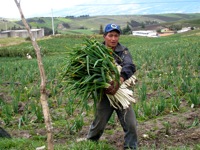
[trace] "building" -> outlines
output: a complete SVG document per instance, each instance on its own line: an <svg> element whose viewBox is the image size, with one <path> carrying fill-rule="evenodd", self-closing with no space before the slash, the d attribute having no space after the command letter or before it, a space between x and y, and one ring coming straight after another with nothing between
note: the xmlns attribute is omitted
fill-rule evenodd
<svg viewBox="0 0 200 150"><path fill-rule="evenodd" d="M182 29L177 31L177 33L181 33L186 32L191 30L191 27L186 27L182 28Z"/></svg>
<svg viewBox="0 0 200 150"><path fill-rule="evenodd" d="M159 36L169 36L174 34L174 31L173 31L168 28L162 28L160 31Z"/></svg>
<svg viewBox="0 0 200 150"><path fill-rule="evenodd" d="M28 31L26 30L9 30L5 31L1 31L0 34L0 38L15 37L20 37L25 38L29 37ZM36 38L40 38L44 37L44 29L31 29L31 31L34 37L34 38L38 39Z"/></svg>
<svg viewBox="0 0 200 150"><path fill-rule="evenodd" d="M132 34L136 36L140 36L153 37L158 37L157 32L154 30L141 30L139 31L132 31Z"/></svg>

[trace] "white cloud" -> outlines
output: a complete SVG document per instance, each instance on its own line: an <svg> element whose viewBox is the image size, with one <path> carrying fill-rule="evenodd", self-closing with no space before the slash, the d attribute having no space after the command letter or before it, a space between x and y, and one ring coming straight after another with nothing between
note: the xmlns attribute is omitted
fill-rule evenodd
<svg viewBox="0 0 200 150"><path fill-rule="evenodd" d="M135 14L146 14L170 12L170 13L174 12L184 12L182 13L191 12L200 12L200 1L197 0L192 2L186 2L177 1L173 3L173 0L165 0L164 2L161 0L153 0L149 1L139 0L117 0L113 1L103 0L21 0L21 7L26 18L35 17L40 17L51 16L51 12L52 8L55 16L64 16L71 15L75 16L84 15L88 15L92 16L99 15L117 15L128 14L126 15ZM20 18L19 12L14 0L1 0L0 17L9 18ZM159 5L161 7L156 7Z"/></svg>
<svg viewBox="0 0 200 150"><path fill-rule="evenodd" d="M69 8L76 5L81 4L84 2L80 0L76 1L77 0L70 1L72 0L21 0L21 7L23 12L25 16L26 17L43 16L43 14L48 14L48 12L50 16L51 12L51 9L56 10L67 8ZM20 18L20 15L17 7L14 0L4 0L1 2L0 17L11 18Z"/></svg>

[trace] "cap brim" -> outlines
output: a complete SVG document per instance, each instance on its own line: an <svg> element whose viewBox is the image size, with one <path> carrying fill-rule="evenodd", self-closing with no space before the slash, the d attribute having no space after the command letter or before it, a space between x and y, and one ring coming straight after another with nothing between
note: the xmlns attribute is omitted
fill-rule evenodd
<svg viewBox="0 0 200 150"><path fill-rule="evenodd" d="M107 33L112 31L116 31L120 34L121 33L120 30L116 29L111 29L106 32Z"/></svg>

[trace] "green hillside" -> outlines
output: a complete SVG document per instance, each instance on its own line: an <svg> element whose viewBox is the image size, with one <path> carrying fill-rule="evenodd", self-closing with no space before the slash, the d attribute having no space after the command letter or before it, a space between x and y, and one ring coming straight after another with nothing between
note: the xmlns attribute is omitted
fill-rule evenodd
<svg viewBox="0 0 200 150"><path fill-rule="evenodd" d="M18 24L14 21L2 20L0 20L0 30L9 30L13 28L19 28L20 27L21 29L22 26Z"/></svg>
<svg viewBox="0 0 200 150"><path fill-rule="evenodd" d="M195 13L191 14L172 14L140 15L120 15L94 16L90 17L90 16L71 17L67 18L63 17L54 17L53 22L54 20L54 28L57 33L70 34L98 34L101 25L103 26L108 23L114 23L118 24L122 27L120 28L124 28L129 24L133 24L135 28L136 27L142 24L146 25L144 26L151 25L157 25L162 24L160 25L178 23L184 25L182 26L187 26L191 24L193 26L200 26L199 20L200 16L200 13ZM28 18L27 21L31 27L32 28L45 28L45 33L50 32L52 32L52 18L50 17L37 17L35 18ZM20 21L7 21L7 28L10 29L14 26L19 26L19 27L23 26L22 22ZM0 21L0 30L5 30L5 22Z"/></svg>

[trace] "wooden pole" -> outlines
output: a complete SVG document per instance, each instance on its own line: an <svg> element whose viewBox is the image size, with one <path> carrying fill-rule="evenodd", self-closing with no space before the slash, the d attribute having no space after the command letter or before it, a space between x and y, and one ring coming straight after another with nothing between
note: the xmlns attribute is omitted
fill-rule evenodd
<svg viewBox="0 0 200 150"><path fill-rule="evenodd" d="M47 132L47 140L48 150L53 150L54 148L53 141L53 137L52 132L53 134L53 128L50 115L47 99L46 88L46 78L41 56L40 49L35 38L34 37L26 20L23 14L20 4L20 0L19 1L19 2L16 0L14 0L19 10L21 17L22 21L26 28L31 39L37 58L38 65L40 73L41 80L40 89L40 101L42 106L44 118L45 123Z"/></svg>

